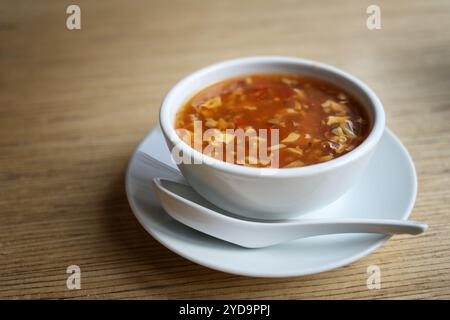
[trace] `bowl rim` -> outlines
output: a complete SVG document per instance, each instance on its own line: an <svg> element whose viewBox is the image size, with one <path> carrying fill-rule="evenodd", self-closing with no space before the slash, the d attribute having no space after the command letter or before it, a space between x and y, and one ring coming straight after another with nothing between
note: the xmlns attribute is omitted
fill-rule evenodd
<svg viewBox="0 0 450 320"><path fill-rule="evenodd" d="M159 120L162 131L165 136L174 146L178 146L184 154L188 155L191 159L199 161L203 164L221 171L236 175L252 176L254 177L263 176L269 178L273 178L307 176L329 171L358 160L373 149L380 140L385 128L385 114L383 106L380 100L371 88L358 78L342 70L327 64L311 60L296 57L280 56L252 56L229 60L209 65L194 72L188 75L176 83L168 92L161 103L159 115ZM172 108L179 108L179 105L172 105L171 101L185 86L210 73L219 73L226 68L237 67L255 63L278 64L292 64L313 67L345 79L355 85L355 87L366 95L372 104L374 111L373 121L371 131L365 140L355 148L342 156L321 163L293 168L259 168L246 166L242 166L216 159L208 156L196 150L189 145L183 142L175 132L174 124L170 120L170 112Z"/></svg>

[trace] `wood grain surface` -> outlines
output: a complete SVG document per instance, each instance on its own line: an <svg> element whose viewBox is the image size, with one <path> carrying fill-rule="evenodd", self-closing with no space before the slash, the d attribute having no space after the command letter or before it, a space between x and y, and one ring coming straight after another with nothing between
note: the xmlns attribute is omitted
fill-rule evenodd
<svg viewBox="0 0 450 320"><path fill-rule="evenodd" d="M372 1L114 1L32 1L0 0L0 298L115 299L235 298L310 299L419 299L450 298L450 1L375 1L381 8L382 30L366 29L366 8ZM159 105L164 95L177 80L200 67L226 59L258 54L273 54L305 57L335 65L361 78L375 90L385 105L388 125L406 145L415 162L419 181L418 198L411 218L424 221L431 225L427 233L418 237L396 236L375 253L347 266L313 276L279 279L248 278L214 271L187 261L166 249L143 230L131 212L124 191L125 168L133 150L148 130L156 124ZM73 2L81 7L82 30L69 31L66 27L66 7ZM375 264L382 268L382 289L368 291L366 268ZM68 290L66 268L74 263L82 269L81 290Z"/></svg>

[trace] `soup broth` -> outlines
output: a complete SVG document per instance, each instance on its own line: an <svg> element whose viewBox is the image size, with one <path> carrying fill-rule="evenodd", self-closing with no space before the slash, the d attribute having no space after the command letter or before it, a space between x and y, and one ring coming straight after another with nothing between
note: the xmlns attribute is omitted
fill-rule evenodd
<svg viewBox="0 0 450 320"><path fill-rule="evenodd" d="M190 132L189 136L193 137L195 121L200 122L202 133L209 129L216 131L222 138L214 138L215 144L223 144L224 148L228 144L236 142L236 136L226 133L227 129L241 129L245 131L267 129L267 153L278 152L278 167L283 168L300 167L328 161L341 156L357 147L367 136L370 130L370 124L362 106L345 91L327 82L312 78L293 74L256 74L226 80L212 85L200 91L182 106L176 115L175 128ZM248 156L248 151L244 159L239 159L234 151L231 162L240 165L269 168L270 164ZM272 146L271 133L273 129L278 129L278 143ZM205 140L200 143L204 150L211 141ZM183 138L186 142L194 147L194 139ZM249 151L250 143L246 143L246 150ZM209 155L207 151L202 151Z"/></svg>

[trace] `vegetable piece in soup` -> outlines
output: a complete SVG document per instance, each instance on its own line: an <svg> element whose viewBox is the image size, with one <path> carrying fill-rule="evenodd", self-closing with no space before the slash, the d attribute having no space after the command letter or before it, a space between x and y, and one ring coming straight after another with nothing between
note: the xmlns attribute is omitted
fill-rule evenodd
<svg viewBox="0 0 450 320"><path fill-rule="evenodd" d="M175 128L189 134L181 138L194 148L194 127L201 131L201 140L202 152L210 156L239 165L258 167L273 167L273 154L277 155L277 168L295 168L319 163L337 158L356 148L367 136L370 130L370 124L362 106L345 91L327 82L295 74L256 74L226 80L212 85L200 91L182 106L176 115ZM244 153L239 154L239 141L244 143ZM269 156L265 158L260 156L262 151ZM238 132L244 133L243 138L239 138ZM252 146L256 146L257 152L252 152ZM273 136L274 131L279 136ZM259 133L266 132L265 136ZM255 137L250 133L256 133ZM221 154L216 150L222 150Z"/></svg>

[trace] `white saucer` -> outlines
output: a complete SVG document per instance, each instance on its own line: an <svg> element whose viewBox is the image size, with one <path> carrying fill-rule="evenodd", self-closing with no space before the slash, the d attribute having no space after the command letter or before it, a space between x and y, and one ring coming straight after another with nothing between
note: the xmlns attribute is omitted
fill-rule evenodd
<svg viewBox="0 0 450 320"><path fill-rule="evenodd" d="M245 249L211 237L187 227L174 220L161 208L150 184L151 179L156 176L171 178L173 175L146 169L148 165L139 154L139 150L175 168L160 129L156 127L146 136L137 149L129 164L126 180L126 189L129 202L134 214L145 229L164 246L187 259L210 268L238 275L265 277L282 277L308 275L332 269L348 264L361 258L376 250L388 240L389 236L370 234L351 234L322 236L298 240L271 247L259 249ZM407 151L401 143L387 128L378 147L361 181L338 200L329 206L318 211L308 213L301 217L354 217L396 219L407 219L411 212L416 198L417 180L413 163Z"/></svg>

